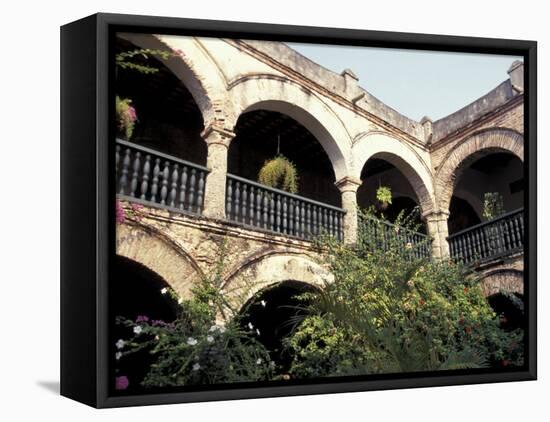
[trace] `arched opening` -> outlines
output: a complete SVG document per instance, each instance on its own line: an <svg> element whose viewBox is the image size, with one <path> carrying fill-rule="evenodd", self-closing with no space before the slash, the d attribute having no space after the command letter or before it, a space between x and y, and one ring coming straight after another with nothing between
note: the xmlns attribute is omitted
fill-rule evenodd
<svg viewBox="0 0 550 422"><path fill-rule="evenodd" d="M134 63L155 68L157 72L147 74L131 69L117 68L115 90L117 97L130 99L136 111L137 119L133 133L129 141L188 161L202 165L206 165L207 147L200 135L204 127L203 118L198 106L189 91L180 79L158 59L151 55L147 59L137 54L130 60ZM132 51L140 48L125 39L116 38L116 53Z"/></svg>
<svg viewBox="0 0 550 422"><path fill-rule="evenodd" d="M524 311L523 295L516 293L509 293L499 292L488 297L488 302L496 314L500 316L500 327L506 330L512 330L520 328L525 328L526 322Z"/></svg>
<svg viewBox="0 0 550 422"><path fill-rule="evenodd" d="M170 288L164 279L148 268L134 261L124 257L116 256L113 273L109 283L109 304L110 318L112 323L109 336L112 353L111 358L118 373L127 376L130 381L129 386L125 393L139 392L141 388L139 384L147 373L148 369L153 362L146 349L126 356L118 361L114 358L116 350L115 343L120 339L127 339L133 336L132 329L119 324L114 324L115 318L122 317L134 321L140 316L144 316L151 320L161 320L167 322L173 321L177 316L178 305L169 295L160 293L162 288Z"/></svg>
<svg viewBox="0 0 550 422"><path fill-rule="evenodd" d="M293 357L287 354L283 347L283 339L290 334L298 322L296 317L305 313L304 307L307 306L307 301L298 297L303 293L316 291L315 287L303 282L288 280L269 287L259 292L244 305L243 310L246 316L242 320L243 327L257 329L259 341L269 350L271 358L280 368L284 373L290 366Z"/></svg>
<svg viewBox="0 0 550 422"><path fill-rule="evenodd" d="M450 234L463 230L481 222L493 219L504 213L513 211L523 207L524 190L523 165L522 160L512 153L489 149L480 151L468 157L463 162L455 171L454 195L451 200L448 228ZM487 205L485 205L488 195L497 199L500 205L497 206L498 210L490 216L487 213Z"/></svg>
<svg viewBox="0 0 550 422"><path fill-rule="evenodd" d="M390 162L377 156L373 156L365 164L361 173L361 179L362 183L357 192L357 203L360 208L365 208L374 207L383 213L385 219L393 223L401 212L405 216L410 214L415 208L419 207L419 203L417 195L410 182L400 169ZM377 199L376 195L377 191L380 186L386 186L391 189L392 197L392 203L386 206L381 205ZM415 222L419 227L420 232L425 233L426 229L421 219L420 212L416 212Z"/></svg>
<svg viewBox="0 0 550 422"><path fill-rule="evenodd" d="M276 157L278 152L294 163L298 174L298 195L331 205L340 206L341 202L340 192L334 184L335 180L335 175L332 164L327 154L315 136L301 124L287 115L276 111L260 109L244 113L240 116L234 129L236 136L231 143L228 154L228 169L229 173L257 182L259 172L266 160Z"/></svg>

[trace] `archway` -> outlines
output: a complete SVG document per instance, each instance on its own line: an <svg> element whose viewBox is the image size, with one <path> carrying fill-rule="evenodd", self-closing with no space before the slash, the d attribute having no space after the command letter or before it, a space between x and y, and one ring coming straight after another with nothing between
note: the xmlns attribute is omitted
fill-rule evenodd
<svg viewBox="0 0 550 422"><path fill-rule="evenodd" d="M126 376L129 380L129 386L123 393L128 394L143 392L143 388L139 385L147 373L149 368L153 361L146 349L128 355L121 359L116 359L116 353L120 351L115 345L120 339L127 340L134 335L131 328L115 322L117 318L124 318L135 322L140 318L170 322L177 318L178 304L167 294L162 294L161 289L170 287L162 277L147 267L133 260L117 255L114 261L113 270L109 278L109 316L110 326L109 333L110 357L117 374Z"/></svg>
<svg viewBox="0 0 550 422"><path fill-rule="evenodd" d="M295 328L301 321L300 317L306 314L306 309L309 299L299 296L305 293L313 293L318 289L310 284L292 280L288 280L270 286L262 290L247 302L241 311L244 315L242 323L244 329L256 331L257 338L269 351L271 358L283 373L288 370L293 358L284 349L283 341Z"/></svg>
<svg viewBox="0 0 550 422"><path fill-rule="evenodd" d="M459 166L455 172L454 184L456 195L451 197L449 212L449 234L471 227L483 221L488 221L505 213L517 210L522 208L524 195L523 186L523 164L520 158L509 152L491 149L484 149L468 156ZM493 212L486 204L493 197L497 204Z"/></svg>
<svg viewBox="0 0 550 422"><path fill-rule="evenodd" d="M236 135L229 148L228 163L228 172L255 182L265 161L275 157L280 153L288 159L295 165L298 175L298 195L335 206L340 206L341 202L340 192L334 184L335 176L330 159L317 138L305 127L287 114L263 109L257 109L240 115L234 130Z"/></svg>
<svg viewBox="0 0 550 422"><path fill-rule="evenodd" d="M524 147L524 141L522 135L512 130L499 128L495 128L476 133L463 141L449 151L443 160L435 176L437 193L439 206L440 210L448 210L455 188L457 188L463 172L471 166L474 162L487 155L503 153L507 155L513 155L523 163Z"/></svg>

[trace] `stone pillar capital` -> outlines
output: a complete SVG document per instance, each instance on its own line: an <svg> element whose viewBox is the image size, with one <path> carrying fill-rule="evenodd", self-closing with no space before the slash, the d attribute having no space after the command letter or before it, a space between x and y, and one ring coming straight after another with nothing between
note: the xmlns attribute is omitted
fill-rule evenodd
<svg viewBox="0 0 550 422"><path fill-rule="evenodd" d="M214 125L209 125L202 131L201 136L208 145L217 144L222 145L228 148L231 141L235 136L235 133L218 126Z"/></svg>
<svg viewBox="0 0 550 422"><path fill-rule="evenodd" d="M435 210L431 210L427 212L422 214L422 218L427 221L435 221L433 222L440 221L447 221L450 214L448 210L441 210L433 211Z"/></svg>
<svg viewBox="0 0 550 422"><path fill-rule="evenodd" d="M361 186L362 182L360 179L354 177L348 176L346 176L342 178L335 182L336 187L340 190L341 193L347 192L351 192L356 193L359 187Z"/></svg>

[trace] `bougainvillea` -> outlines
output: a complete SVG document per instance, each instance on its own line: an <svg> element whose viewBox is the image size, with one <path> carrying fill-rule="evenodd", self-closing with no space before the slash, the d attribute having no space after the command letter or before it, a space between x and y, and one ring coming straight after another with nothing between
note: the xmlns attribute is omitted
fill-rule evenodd
<svg viewBox="0 0 550 422"><path fill-rule="evenodd" d="M117 129L118 136L121 136L127 140L131 138L134 130L135 124L137 117L135 109L131 104L131 100L127 98L121 98L118 96L116 96L116 107Z"/></svg>

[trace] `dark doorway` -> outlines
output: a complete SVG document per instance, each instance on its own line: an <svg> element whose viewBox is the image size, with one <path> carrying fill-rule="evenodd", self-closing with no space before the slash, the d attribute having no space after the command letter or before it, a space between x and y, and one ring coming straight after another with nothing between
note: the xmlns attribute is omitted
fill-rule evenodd
<svg viewBox="0 0 550 422"><path fill-rule="evenodd" d="M501 328L508 330L513 330L519 328L525 328L526 321L523 306L523 296L516 293L498 293L488 297L488 302L495 312L500 316Z"/></svg>
<svg viewBox="0 0 550 422"><path fill-rule="evenodd" d="M297 316L304 315L307 302L296 297L306 292L315 292L315 288L303 282L291 281L285 281L262 291L251 299L244 309L247 314L242 321L243 326L248 329L249 322L259 332L258 339L270 352L271 358L283 372L289 370L292 358L283 348L283 339L290 334L297 324Z"/></svg>

